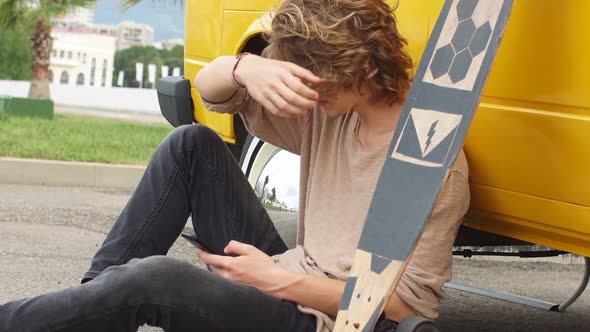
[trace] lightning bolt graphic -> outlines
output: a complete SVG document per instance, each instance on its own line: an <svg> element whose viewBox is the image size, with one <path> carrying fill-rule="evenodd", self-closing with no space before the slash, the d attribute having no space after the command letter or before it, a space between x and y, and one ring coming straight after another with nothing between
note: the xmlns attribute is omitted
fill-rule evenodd
<svg viewBox="0 0 590 332"><path fill-rule="evenodd" d="M424 154L427 150L428 152L428 147L431 145L433 136L436 132L436 128L439 121L439 120L436 121L432 123L434 124L432 124L428 134L428 138L426 142L426 147L425 145Z"/></svg>

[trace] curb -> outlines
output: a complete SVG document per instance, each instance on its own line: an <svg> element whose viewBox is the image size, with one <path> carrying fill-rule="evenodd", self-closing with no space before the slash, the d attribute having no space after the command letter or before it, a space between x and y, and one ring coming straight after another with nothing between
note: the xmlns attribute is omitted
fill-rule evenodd
<svg viewBox="0 0 590 332"><path fill-rule="evenodd" d="M77 186L94 187L127 190L134 190L145 170L145 166L118 165L83 162L72 162L45 160L12 158L0 157L0 183L13 184L47 185L64 186Z"/></svg>
<svg viewBox="0 0 590 332"><path fill-rule="evenodd" d="M136 122L154 124L168 124L168 121L158 112L152 112L147 110L143 111L133 111L118 109L110 109L94 107L60 104L55 104L54 111L57 114L64 114L96 117L132 121Z"/></svg>

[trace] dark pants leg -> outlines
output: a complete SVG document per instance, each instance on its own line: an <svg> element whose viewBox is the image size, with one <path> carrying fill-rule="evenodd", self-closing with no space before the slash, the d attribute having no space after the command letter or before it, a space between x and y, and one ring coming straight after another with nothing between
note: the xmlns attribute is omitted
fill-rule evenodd
<svg viewBox="0 0 590 332"><path fill-rule="evenodd" d="M142 258L154 255L165 255L182 230L188 217L192 213L193 225L199 239L214 253L222 254L224 248L230 240L236 240L253 245L270 255L281 253L287 249L277 232L265 209L260 204L248 182L226 145L211 129L201 125L188 125L177 128L163 141L154 154L136 190L92 261L90 269L83 278L93 278L110 266L124 264L133 258Z"/></svg>
<svg viewBox="0 0 590 332"><path fill-rule="evenodd" d="M139 326L146 324L162 327L166 331L208 332L229 331L315 331L316 321L314 316L301 314L293 303L280 300L262 293L253 287L227 280L185 261L165 256L155 256L147 258L131 260L128 264L108 268L91 282L76 287L26 300L16 301L0 306L0 331L5 332L96 332L136 331Z"/></svg>
<svg viewBox="0 0 590 332"><path fill-rule="evenodd" d="M199 238L212 252L220 254L227 243L233 239L254 245L270 255L283 252L286 247L226 146L213 131L203 126L191 125L178 128L166 138L156 151L138 187L94 258L85 279L97 279L78 287L42 296L29 300L16 301L0 307L0 327L8 331L60 331L93 330L85 324L99 327L95 331L132 331L145 322L159 325L173 331L184 331L189 325L193 331L228 330L251 327L253 331L265 326L272 330L289 330L289 326L297 327L293 331L315 330L315 318L299 313L293 303L284 302L266 295L251 287L229 282L215 275L169 258L140 260L134 264L123 265L133 258L143 258L155 255L164 255L179 235L188 217L192 212L194 228ZM260 319L260 325L250 325L253 318ZM260 310L263 315L255 315L251 312ZM181 296L185 289L190 289L186 296Z"/></svg>

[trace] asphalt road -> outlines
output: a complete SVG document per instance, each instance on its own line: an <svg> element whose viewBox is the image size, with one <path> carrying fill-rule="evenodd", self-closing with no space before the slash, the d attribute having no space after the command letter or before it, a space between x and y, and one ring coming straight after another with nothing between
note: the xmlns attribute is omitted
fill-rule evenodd
<svg viewBox="0 0 590 332"><path fill-rule="evenodd" d="M87 269L90 258L101 243L106 233L129 197L129 193L93 189L13 185L0 184L0 278L0 303L17 298L28 297L77 284L82 273ZM448 289L446 300L442 303L439 325L446 331L590 331L590 290L565 313L552 313ZM455 259L454 281L489 288L516 293L549 301L560 301L575 290L582 275L583 266L579 264L521 261L492 261L479 259ZM272 213L272 218L278 221L281 234L293 241L296 218L294 214ZM187 259L199 265L191 246L179 239L170 251L170 255ZM143 327L140 331L159 331L159 329Z"/></svg>

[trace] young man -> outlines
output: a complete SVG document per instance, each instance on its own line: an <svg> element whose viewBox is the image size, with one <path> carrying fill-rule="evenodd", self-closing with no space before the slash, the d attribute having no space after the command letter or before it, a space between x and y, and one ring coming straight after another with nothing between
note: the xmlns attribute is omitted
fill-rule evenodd
<svg viewBox="0 0 590 332"><path fill-rule="evenodd" d="M263 56L219 57L200 72L194 82L206 106L212 111L240 114L249 130L260 138L301 156L300 218L297 248L288 250L225 145L214 132L200 125L184 126L175 130L157 149L137 189L93 260L81 286L31 299L12 302L0 307L0 331L133 331L146 322L169 331L330 331L378 176L411 80L411 62L404 50L405 41L397 31L395 20L388 5L381 0L285 0L273 19L270 43ZM390 330L394 323L414 314L436 319L443 283L451 278L451 249L456 232L468 205L467 164L462 153L449 174L435 205L431 218L397 289L386 305L385 316L378 324L378 331ZM213 268L210 272L164 255L180 233L190 213L199 238L212 252L196 251L200 258Z"/></svg>

